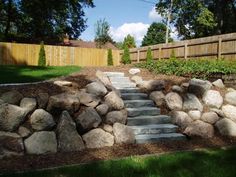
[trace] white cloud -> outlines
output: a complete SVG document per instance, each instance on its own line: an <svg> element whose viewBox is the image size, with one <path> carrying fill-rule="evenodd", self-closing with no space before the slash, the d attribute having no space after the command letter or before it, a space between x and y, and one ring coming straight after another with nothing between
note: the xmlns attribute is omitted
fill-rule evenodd
<svg viewBox="0 0 236 177"><path fill-rule="evenodd" d="M129 34L133 36L135 39L138 45L140 45L142 40L148 29L150 25L139 22L140 23L125 23L122 25L116 28L112 27L110 29L110 33L114 40L118 42L119 42L123 41L124 37L125 37Z"/></svg>
<svg viewBox="0 0 236 177"><path fill-rule="evenodd" d="M162 17L161 15L156 12L155 8L154 6L151 10L150 12L149 10L149 19L150 19L156 22L161 22L163 18Z"/></svg>

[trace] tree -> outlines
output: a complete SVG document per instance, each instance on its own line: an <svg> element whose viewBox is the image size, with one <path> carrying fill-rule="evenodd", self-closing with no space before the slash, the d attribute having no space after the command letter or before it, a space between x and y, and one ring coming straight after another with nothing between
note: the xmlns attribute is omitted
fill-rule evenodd
<svg viewBox="0 0 236 177"><path fill-rule="evenodd" d="M110 49L108 49L108 55L107 62L108 66L113 66L113 61L112 50Z"/></svg>
<svg viewBox="0 0 236 177"><path fill-rule="evenodd" d="M129 50L128 46L125 46L123 55L122 56L122 63L125 64L131 64L131 62Z"/></svg>
<svg viewBox="0 0 236 177"><path fill-rule="evenodd" d="M46 56L44 46L44 42L41 42L40 45L40 49L38 62L38 66L40 66L45 67L46 65Z"/></svg>
<svg viewBox="0 0 236 177"><path fill-rule="evenodd" d="M158 44L163 43L165 43L166 26L166 25L162 23L158 23L154 22L155 23L152 23L148 29L147 33L144 37L142 42L142 46L146 46ZM171 39L168 40L171 41Z"/></svg>
<svg viewBox="0 0 236 177"><path fill-rule="evenodd" d="M151 48L149 47L147 51L146 63L149 64L153 63L153 59L152 52Z"/></svg>
<svg viewBox="0 0 236 177"><path fill-rule="evenodd" d="M125 46L128 46L128 48L135 48L136 46L134 37L129 34L124 38L124 40L122 46L122 47L124 50Z"/></svg>
<svg viewBox="0 0 236 177"><path fill-rule="evenodd" d="M101 19L97 21L95 25L95 42L96 42L98 47L100 48L108 42L114 43L114 42L111 37L109 33L110 27L109 23L104 19Z"/></svg>

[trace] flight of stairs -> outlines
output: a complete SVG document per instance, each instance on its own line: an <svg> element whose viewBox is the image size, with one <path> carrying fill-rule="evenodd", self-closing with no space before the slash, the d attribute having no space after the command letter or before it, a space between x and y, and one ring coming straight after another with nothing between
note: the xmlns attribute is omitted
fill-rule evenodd
<svg viewBox="0 0 236 177"><path fill-rule="evenodd" d="M139 88L137 88L135 83L131 82L129 78L124 76L124 73L118 72L104 72L109 78L113 86L121 92L121 96L124 101L126 109L128 113L128 118L127 125L131 127L134 131L136 140L136 143L140 144L143 143L149 143L156 142L164 140L184 140L187 138L182 134L176 133L178 126L171 124L171 117L164 115L160 115L160 109L156 107L153 101L149 99L148 95L146 93L142 93Z"/></svg>

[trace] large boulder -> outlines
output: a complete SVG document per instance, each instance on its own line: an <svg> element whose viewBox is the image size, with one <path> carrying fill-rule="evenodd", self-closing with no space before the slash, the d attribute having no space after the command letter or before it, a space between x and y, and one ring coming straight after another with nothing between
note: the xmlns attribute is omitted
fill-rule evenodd
<svg viewBox="0 0 236 177"><path fill-rule="evenodd" d="M85 108L85 109L76 119L76 123L78 127L83 129L84 130L89 130L93 128L97 128L102 121L101 117L99 115L94 108L88 107L89 108Z"/></svg>
<svg viewBox="0 0 236 177"><path fill-rule="evenodd" d="M85 142L87 148L100 148L108 146L113 146L114 144L114 136L107 132L106 132L100 128L96 128L98 129L94 129L83 135L82 137Z"/></svg>
<svg viewBox="0 0 236 177"><path fill-rule="evenodd" d="M180 128L184 129L194 121L189 117L189 115L188 114L182 111L172 111L171 114L172 119L172 123L176 124L176 125L180 126Z"/></svg>
<svg viewBox="0 0 236 177"><path fill-rule="evenodd" d="M230 104L236 106L236 91L232 91L234 92L229 92L225 94L225 101Z"/></svg>
<svg viewBox="0 0 236 177"><path fill-rule="evenodd" d="M150 99L154 101L157 106L161 106L165 104L165 96L162 91L153 91L149 96Z"/></svg>
<svg viewBox="0 0 236 177"><path fill-rule="evenodd" d="M116 94L117 93L113 91L109 93L105 96L105 103L112 109L116 110L120 110L124 108L124 103L122 99Z"/></svg>
<svg viewBox="0 0 236 177"><path fill-rule="evenodd" d="M219 131L222 135L231 136L236 136L236 123L231 120L227 118L226 118L219 120L216 124L216 126Z"/></svg>
<svg viewBox="0 0 236 177"><path fill-rule="evenodd" d="M122 124L126 124L127 118L127 112L126 110L123 110L119 111L115 111L109 112L106 116L105 123L112 125L117 122Z"/></svg>
<svg viewBox="0 0 236 177"><path fill-rule="evenodd" d="M77 94L79 98L81 104L89 107L93 107L93 108L97 106L101 100L96 96L92 94L87 93L83 91L82 91Z"/></svg>
<svg viewBox="0 0 236 177"><path fill-rule="evenodd" d="M96 70L96 76L100 81L101 82L106 86L111 85L111 83L107 75L102 72L103 71L98 70L97 72Z"/></svg>
<svg viewBox="0 0 236 177"><path fill-rule="evenodd" d="M98 82L93 82L89 84L86 86L86 89L87 93L93 94L97 96L103 96L107 94L107 90L106 88L102 83Z"/></svg>
<svg viewBox="0 0 236 177"><path fill-rule="evenodd" d="M151 80L147 81L144 81L137 84L137 86L143 90L148 91L146 92L157 91L161 91L165 89L166 84L164 80Z"/></svg>
<svg viewBox="0 0 236 177"><path fill-rule="evenodd" d="M57 125L57 129L56 131L58 143L58 150L62 152L79 151L84 149L85 147L83 141L81 137L78 133L76 129L76 125L74 121L72 119L67 111L63 111L59 121Z"/></svg>
<svg viewBox="0 0 236 177"><path fill-rule="evenodd" d="M181 110L183 105L183 101L181 96L177 93L173 92L168 93L165 97L165 100L167 105L170 110Z"/></svg>
<svg viewBox="0 0 236 177"><path fill-rule="evenodd" d="M115 123L113 126L113 130L115 139L115 142L119 144L125 143L126 144L130 144L135 143L135 136L134 132L132 128L125 125L119 123Z"/></svg>
<svg viewBox="0 0 236 177"><path fill-rule="evenodd" d="M40 132L36 132L33 134L28 138L24 141L26 152L28 154L41 154L56 153L57 151L57 143L56 136L54 132L46 131L42 131Z"/></svg>
<svg viewBox="0 0 236 177"><path fill-rule="evenodd" d="M107 114L109 109L109 106L106 104L102 104L96 107L96 111L97 111L99 115L103 116Z"/></svg>
<svg viewBox="0 0 236 177"><path fill-rule="evenodd" d="M20 107L24 108L26 111L27 112L31 112L35 110L37 106L37 102L35 98L23 98L20 103Z"/></svg>
<svg viewBox="0 0 236 177"><path fill-rule="evenodd" d="M225 117L230 119L236 123L236 107L231 105L224 105L223 107L222 105L222 110L225 116Z"/></svg>
<svg viewBox="0 0 236 177"><path fill-rule="evenodd" d="M34 111L30 118L30 122L33 129L39 131L44 130L48 130L52 129L55 125L54 119L53 118L51 114L42 109L38 109Z"/></svg>
<svg viewBox="0 0 236 177"><path fill-rule="evenodd" d="M66 110L71 114L75 112L79 109L80 104L80 100L79 99L76 95L68 93L63 93L61 94L55 95L50 97L49 100L47 108L47 111L52 112L62 111Z"/></svg>
<svg viewBox="0 0 236 177"><path fill-rule="evenodd" d="M188 112L188 115L194 120L199 120L201 117L201 112L198 110L192 110Z"/></svg>
<svg viewBox="0 0 236 177"><path fill-rule="evenodd" d="M31 135L31 131L27 128L23 126L20 126L18 130L18 134L23 138L29 137Z"/></svg>
<svg viewBox="0 0 236 177"><path fill-rule="evenodd" d="M43 109L47 107L47 102L48 104L49 97L48 93L40 93L37 95L37 99L38 107L39 109Z"/></svg>
<svg viewBox="0 0 236 177"><path fill-rule="evenodd" d="M206 91L206 92L203 97L203 102L210 107L214 107L219 108L222 106L223 102L223 98L219 92L214 90L210 90Z"/></svg>
<svg viewBox="0 0 236 177"><path fill-rule="evenodd" d="M137 74L141 72L140 69L136 68L131 68L129 71L129 73L133 75Z"/></svg>
<svg viewBox="0 0 236 177"><path fill-rule="evenodd" d="M219 116L214 112L206 112L205 114L204 112L201 118L201 120L205 122L210 124L214 124L219 120Z"/></svg>
<svg viewBox="0 0 236 177"><path fill-rule="evenodd" d="M14 105L8 104L3 104L1 105L0 106L0 131L15 131L20 125L22 123L25 121L26 114L25 109Z"/></svg>
<svg viewBox="0 0 236 177"><path fill-rule="evenodd" d="M22 138L17 134L15 133L4 132L0 131L0 159L2 159L4 157L8 157L14 155L23 155L24 151L24 147ZM3 161L2 163L4 163Z"/></svg>
<svg viewBox="0 0 236 177"><path fill-rule="evenodd" d="M192 93L200 97L202 97L205 93L207 91L211 89L212 85L209 81L207 81L199 79L191 79L189 83L188 91L191 93Z"/></svg>
<svg viewBox="0 0 236 177"><path fill-rule="evenodd" d="M23 95L17 91L16 90L12 90L14 91L11 91L4 93L0 96L0 99L4 101L6 103L12 104L14 105L18 105L23 97Z"/></svg>
<svg viewBox="0 0 236 177"><path fill-rule="evenodd" d="M226 87L225 86L222 80L220 79L217 80L211 83L214 85L214 86L222 89Z"/></svg>
<svg viewBox="0 0 236 177"><path fill-rule="evenodd" d="M203 106L197 97L193 94L186 94L184 97L183 110L187 111L192 110L198 110L202 112L203 110Z"/></svg>
<svg viewBox="0 0 236 177"><path fill-rule="evenodd" d="M203 138L210 138L214 136L214 127L210 124L204 122L200 120L196 120L187 127L184 132L186 134L189 136L199 136Z"/></svg>

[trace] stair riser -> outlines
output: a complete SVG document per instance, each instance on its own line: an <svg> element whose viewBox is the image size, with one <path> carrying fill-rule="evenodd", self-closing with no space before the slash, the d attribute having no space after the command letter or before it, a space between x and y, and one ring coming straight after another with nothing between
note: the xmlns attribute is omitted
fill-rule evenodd
<svg viewBox="0 0 236 177"><path fill-rule="evenodd" d="M178 136L180 137L162 137L158 138L146 139L137 139L136 137L136 144L152 143L163 141L184 141L187 139L183 136Z"/></svg>
<svg viewBox="0 0 236 177"><path fill-rule="evenodd" d="M160 115L160 110L158 109L154 109L156 110L149 110L145 111L141 110L140 111L138 110L132 111L128 110L128 117L144 116L153 116Z"/></svg>
<svg viewBox="0 0 236 177"><path fill-rule="evenodd" d="M128 79L124 78L110 78L110 81L115 83L119 82L117 83L123 83L123 82L127 83L131 83L132 82Z"/></svg>
<svg viewBox="0 0 236 177"><path fill-rule="evenodd" d="M142 128L144 129L134 129L134 133L135 135L146 134L154 134L169 133L174 133L178 130L175 128L155 128L157 129L153 128L148 128L150 129L146 128Z"/></svg>
<svg viewBox="0 0 236 177"><path fill-rule="evenodd" d="M126 108L130 108L145 107L155 107L155 104L151 101L147 102L128 102L126 103L125 101L125 106Z"/></svg>
<svg viewBox="0 0 236 177"><path fill-rule="evenodd" d="M122 93L142 93L140 89L135 88L133 89L120 89L118 90Z"/></svg>
<svg viewBox="0 0 236 177"><path fill-rule="evenodd" d="M136 88L136 85L134 84L113 84L114 87L119 88Z"/></svg>
<svg viewBox="0 0 236 177"><path fill-rule="evenodd" d="M137 100L148 99L148 96L146 95L122 95L122 97L121 95L122 99L127 100Z"/></svg>
<svg viewBox="0 0 236 177"><path fill-rule="evenodd" d="M134 119L130 118L132 119L128 119L128 121L127 125L130 126L136 126L143 125L158 124L166 124L171 123L171 122L170 118L166 118L152 119Z"/></svg>

